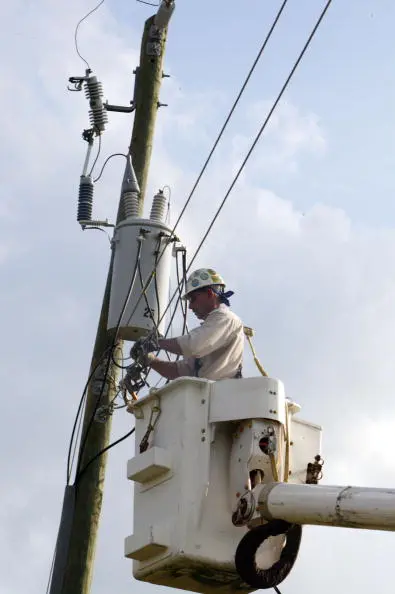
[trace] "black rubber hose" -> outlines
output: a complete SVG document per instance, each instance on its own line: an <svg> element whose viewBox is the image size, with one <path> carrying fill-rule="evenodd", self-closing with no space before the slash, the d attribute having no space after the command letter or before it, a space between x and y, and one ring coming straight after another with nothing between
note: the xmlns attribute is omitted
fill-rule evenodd
<svg viewBox="0 0 395 594"><path fill-rule="evenodd" d="M242 538L236 550L235 561L236 568L240 576L246 583L255 588L260 589L264 589L273 588L279 584L287 577L294 565L299 549L302 533L302 525L290 524L281 520L276 520L264 525L253 528ZM268 569L260 569L256 563L256 554L258 549L267 538L281 534L286 534L286 541L279 560Z"/></svg>

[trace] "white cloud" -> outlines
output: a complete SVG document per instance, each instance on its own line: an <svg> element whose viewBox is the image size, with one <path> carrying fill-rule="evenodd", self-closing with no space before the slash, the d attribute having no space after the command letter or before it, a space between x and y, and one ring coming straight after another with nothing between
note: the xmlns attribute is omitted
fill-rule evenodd
<svg viewBox="0 0 395 594"><path fill-rule="evenodd" d="M252 157L252 173L260 177L264 175L292 175L298 172L300 159L306 156L317 158L321 157L325 153L327 142L321 123L317 115L313 113L304 113L289 101L283 100L273 113L263 133L258 145L259 149ZM249 148L253 140L266 119L273 104L273 100L267 100L254 103L243 110L244 117L238 125L246 132L236 134L232 142L234 159L239 161Z"/></svg>

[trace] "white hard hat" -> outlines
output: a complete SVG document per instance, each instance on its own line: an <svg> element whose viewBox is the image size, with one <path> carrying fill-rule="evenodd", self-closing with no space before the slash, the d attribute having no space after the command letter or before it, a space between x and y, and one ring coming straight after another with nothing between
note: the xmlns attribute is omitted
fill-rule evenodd
<svg viewBox="0 0 395 594"><path fill-rule="evenodd" d="M206 287L215 286L220 286L225 287L225 283L223 279L215 270L207 268L202 268L195 271L191 274L187 280L185 293L183 297L185 299L189 294L198 289Z"/></svg>

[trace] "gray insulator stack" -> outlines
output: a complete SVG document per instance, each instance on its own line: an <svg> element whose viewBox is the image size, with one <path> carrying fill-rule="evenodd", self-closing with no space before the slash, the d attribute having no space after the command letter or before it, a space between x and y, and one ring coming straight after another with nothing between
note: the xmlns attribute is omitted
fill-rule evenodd
<svg viewBox="0 0 395 594"><path fill-rule="evenodd" d="M151 209L150 218L153 221L160 222L164 222L165 218L167 203L167 199L162 190L159 190L157 194L154 196L152 205Z"/></svg>
<svg viewBox="0 0 395 594"><path fill-rule="evenodd" d="M140 202L139 197L139 193L131 191L123 193L123 201L125 214L126 218L133 217L139 217Z"/></svg>
<svg viewBox="0 0 395 594"><path fill-rule="evenodd" d="M92 218L93 196L94 188L92 179L90 175L81 175L80 180L78 204L77 218L78 222L85 221L90 221Z"/></svg>
<svg viewBox="0 0 395 594"><path fill-rule="evenodd" d="M124 208L125 218L136 217L140 217L140 190L136 175L133 166L131 156L132 155L128 154L121 190L121 194Z"/></svg>
<svg viewBox="0 0 395 594"><path fill-rule="evenodd" d="M103 96L102 84L98 81L96 76L90 76L85 84L85 93L87 98L88 98L91 109L89 113L91 123L95 131L99 136L105 129L105 125L108 120L107 112L103 104L102 98Z"/></svg>

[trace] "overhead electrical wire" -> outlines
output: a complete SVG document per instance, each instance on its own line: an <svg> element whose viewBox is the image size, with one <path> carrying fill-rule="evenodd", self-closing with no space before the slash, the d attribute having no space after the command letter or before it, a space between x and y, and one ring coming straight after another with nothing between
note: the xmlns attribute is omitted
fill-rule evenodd
<svg viewBox="0 0 395 594"><path fill-rule="evenodd" d="M294 74L305 54L327 11L332 1L333 0L327 0L326 4L321 12L319 17L291 70L270 110L253 142L226 193L198 247L188 266L188 271L192 265L209 234L223 208L228 198L239 178L250 157L270 120L272 115L281 99L291 80Z"/></svg>
<svg viewBox="0 0 395 594"><path fill-rule="evenodd" d="M155 273L154 282L154 288L156 300L157 310L157 318L160 319L160 301L158 285L157 276ZM155 269L157 269L157 261L159 253L160 244L160 240L159 243L157 250L155 252ZM155 321L153 320L154 323L157 330L157 325Z"/></svg>
<svg viewBox="0 0 395 594"><path fill-rule="evenodd" d="M175 306L172 313L170 307L173 299L169 299L170 320L166 329L164 337L167 338L169 332L172 326L174 318L176 314L179 303L180 305L183 322L181 335L185 335L185 331L188 331L187 320L187 305L183 309L182 302L182 288L186 281L186 254L184 251L182 255L183 267L183 279L181 282L179 279L179 272L177 254L176 257L177 279L177 287L176 291L179 295ZM148 377L152 370L151 367L148 371L145 380ZM181 355L177 355L174 361L178 361ZM164 378L160 378L155 387L159 386L159 382Z"/></svg>
<svg viewBox="0 0 395 594"><path fill-rule="evenodd" d="M172 192L171 187L167 184L163 186L162 191L164 193L166 189L168 192L168 205L166 217L166 223L170 225L170 216L171 198Z"/></svg>
<svg viewBox="0 0 395 594"><path fill-rule="evenodd" d="M102 141L102 137L103 136L99 135L98 140L98 150L94 161L91 168L89 175L92 176L93 172L99 158L101 151Z"/></svg>
<svg viewBox="0 0 395 594"><path fill-rule="evenodd" d="M183 319L182 335L184 335L186 330L188 332L187 323L187 303L182 299L183 295L182 294L184 287L186 283L186 254L185 250L182 254L182 261L183 271L182 273L183 275L181 280L180 277L179 264L177 254L176 257L176 268L177 284L179 295L179 301Z"/></svg>
<svg viewBox="0 0 395 594"><path fill-rule="evenodd" d="M172 237L181 220L196 190L219 143L238 104L261 57L273 33L284 10L287 4L288 0L283 0L281 5L263 42L243 83L239 92L211 149L195 182L171 231ZM165 249L163 249L156 261L155 266L148 280L148 287L156 271L156 267L164 253ZM170 305L180 289L177 288L169 303ZM158 323L162 320L168 309L167 307L164 313ZM142 298L141 294L136 306Z"/></svg>
<svg viewBox="0 0 395 594"><path fill-rule="evenodd" d="M128 365L123 365L119 363L115 360L113 356L112 357L112 363L119 369L124 370L128 368L130 366ZM127 360L131 358L129 357L121 357L122 362L126 361Z"/></svg>
<svg viewBox="0 0 395 594"><path fill-rule="evenodd" d="M265 129L270 120L272 115L281 99L309 46L326 14L333 0L327 0L327 1L319 16L300 53L284 83L278 95L254 140L226 193L215 214L210 224L187 267L187 271L189 271L221 212L228 198L240 176ZM177 288L162 316L162 318L167 314L169 307L176 297L178 292Z"/></svg>
<svg viewBox="0 0 395 594"><path fill-rule="evenodd" d="M171 280L170 278L169 282L168 299L169 297L169 300L172 293L172 289ZM170 338L173 338L173 328L171 324L170 331ZM170 316L172 316L172 311L170 306L169 311Z"/></svg>
<svg viewBox="0 0 395 594"><path fill-rule="evenodd" d="M149 287L156 273L155 267L150 274L139 296L133 309L128 318L127 323L128 324L133 317L140 303L143 298L145 293ZM158 323L161 321L160 319Z"/></svg>
<svg viewBox="0 0 395 594"><path fill-rule="evenodd" d="M82 413L83 405L85 404L87 391L90 382L95 372L104 360L106 353L111 352L111 357L114 350L110 346L94 368L87 383L81 398L79 406L77 412L74 424L68 453L67 468L68 468L67 475L68 479L67 483L69 486L78 442L80 435L83 417ZM74 448L71 447L74 440ZM115 384L113 376L111 377L112 380ZM78 418L78 426L76 429L77 422ZM71 454L71 449L73 450Z"/></svg>
<svg viewBox="0 0 395 594"><path fill-rule="evenodd" d="M150 6L157 7L159 6L159 3L157 4L149 2L145 0L136 0L136 2Z"/></svg>
<svg viewBox="0 0 395 594"><path fill-rule="evenodd" d="M183 281L176 288L176 295L178 292L178 298L172 314L171 316L165 332L165 339L168 334L173 323L174 318L177 312L178 307L182 300L182 294L181 289ZM185 328L187 323L186 319L187 317L187 308L184 309L181 304L181 310L183 318L183 333L185 332ZM171 303L174 299L174 293L172 298L169 302L169 306Z"/></svg>
<svg viewBox="0 0 395 594"><path fill-rule="evenodd" d="M68 452L67 467L67 485L70 485L71 474L72 474L77 447L78 441L80 437L83 418L82 409L85 404L86 400L86 391L85 389L81 397L80 404L77 411L74 423Z"/></svg>
<svg viewBox="0 0 395 594"><path fill-rule="evenodd" d="M68 452L67 463L67 483L68 485L71 477L72 467L74 457L74 453L72 454L73 443L77 441L79 432L77 429L77 435L74 441L74 438L79 420L83 418L81 414L85 399L88 388L91 381L96 371L104 359L111 347L109 347L103 354L94 367L91 372L87 380L80 400L72 430Z"/></svg>
<svg viewBox="0 0 395 594"><path fill-rule="evenodd" d="M75 480L75 485L79 482L81 475L81 466L82 458L85 448L88 436L95 418L99 405L99 403L103 394L105 385L106 385L108 373L111 362L111 358L109 355L104 376L102 382L101 390L97 398L83 438L81 441L81 443L77 465L76 475ZM110 349L112 353L114 347L112 346Z"/></svg>
<svg viewBox="0 0 395 594"><path fill-rule="evenodd" d="M223 125L195 182L189 195L188 196L172 230L172 234L173 234L185 212L199 184L216 149L239 102L259 61L277 25L283 11L287 4L288 0L284 0L281 5L271 26L246 77L238 94L227 116Z"/></svg>
<svg viewBox="0 0 395 594"><path fill-rule="evenodd" d="M180 305L182 298L181 288L179 285L176 290L176 295L178 292L178 298L169 322L166 329L164 337L166 338L170 330L170 328L173 323L174 318L177 312L178 306ZM183 309L181 305L181 309L183 316L183 324L186 325L187 308ZM173 297L169 302L169 306L170 306L172 301L173 301ZM173 296L174 298L174 293Z"/></svg>
<svg viewBox="0 0 395 594"><path fill-rule="evenodd" d="M123 441L125 440L134 433L135 429L135 427L132 428L132 429L123 436L107 446L101 450L94 456L88 461L84 468L80 471L79 475L79 479L80 479L82 475L86 472L87 468L100 457L106 452Z"/></svg>
<svg viewBox="0 0 395 594"><path fill-rule="evenodd" d="M47 583L46 594L49 594L50 590L53 573L56 555L57 553L57 544L56 542L54 549L54 551L51 566L49 574L48 582Z"/></svg>
<svg viewBox="0 0 395 594"><path fill-rule="evenodd" d="M170 186L166 185L162 189L163 194L166 188L169 194L168 197L168 202L166 215L165 220L165 224L170 227L171 215L171 190ZM168 299L170 299L172 292L171 279L169 279ZM178 270L178 251L175 252L176 267ZM173 338L173 330L170 326L170 337ZM158 310L158 319L159 317L159 298L157 294ZM155 285L156 293L158 293L157 288L157 280L155 277ZM155 268L158 264L158 254L155 260ZM172 315L171 308L169 309L170 316Z"/></svg>
<svg viewBox="0 0 395 594"><path fill-rule="evenodd" d="M78 33L80 25L90 16L95 12L104 4L105 0L102 0L91 10L77 23L74 34L74 40L76 52L77 54L80 58L86 65L89 70L90 70L90 66L86 59L82 56L79 50L78 41Z"/></svg>
<svg viewBox="0 0 395 594"><path fill-rule="evenodd" d="M81 462L84 452L88 436L96 414L98 406L103 394L107 381L107 379L111 362L111 356L114 349L114 343L106 350L110 351L104 356L102 356L102 361L106 358L107 360L106 367L103 378L99 378L103 381L102 382L99 395L97 396L93 411L89 420L88 424L82 437L77 462L75 482L76 484L78 482Z"/></svg>
<svg viewBox="0 0 395 594"><path fill-rule="evenodd" d="M146 309L154 327L157 334L159 333L158 329L158 325L153 316L149 302L147 297L146 290L143 290L143 294L146 306ZM139 263L138 270L141 287L143 287L143 280L141 268L140 264ZM159 317L159 295L157 291L156 274L155 276L155 290L158 302L158 319ZM166 352L167 357L170 362L170 356L168 352Z"/></svg>
<svg viewBox="0 0 395 594"><path fill-rule="evenodd" d="M239 102L260 59L269 41L288 2L288 0L283 0L281 5L264 40L252 65L233 104L217 137L190 192L178 217L171 231L171 235L173 235L181 220L197 188L218 145ZM165 250L162 250L161 254L159 255L158 262L161 260ZM153 275L155 270L154 268Z"/></svg>
<svg viewBox="0 0 395 594"><path fill-rule="evenodd" d="M110 159L117 156L122 156L127 159L128 156L126 154L122 153L113 153L108 157L106 158L99 174L98 177L93 180L95 184L99 179L100 179L103 173L106 166ZM92 168L91 173L92 175L92 172L93 168Z"/></svg>

